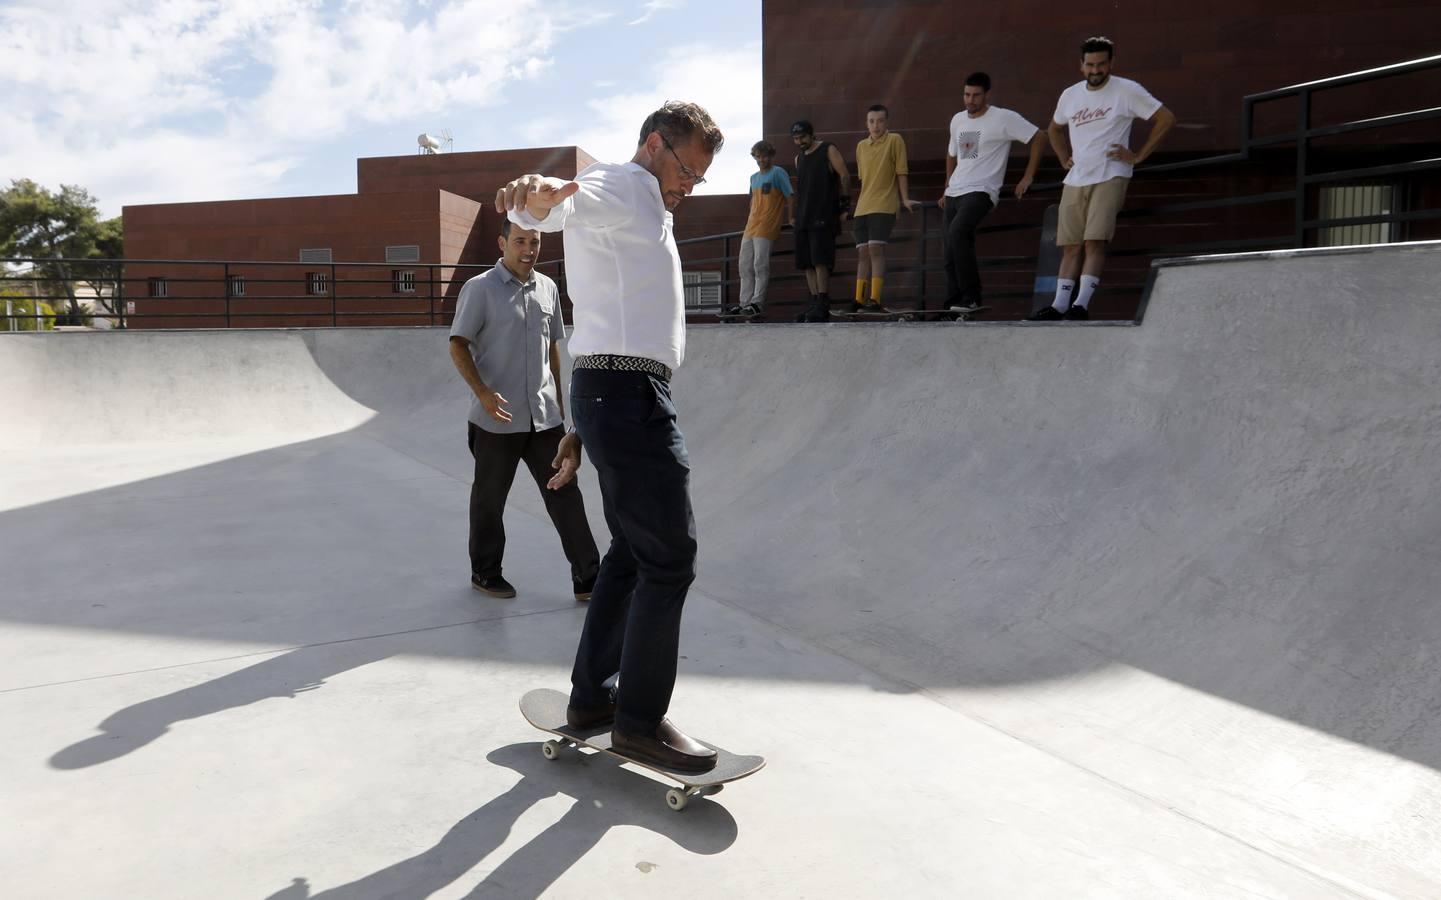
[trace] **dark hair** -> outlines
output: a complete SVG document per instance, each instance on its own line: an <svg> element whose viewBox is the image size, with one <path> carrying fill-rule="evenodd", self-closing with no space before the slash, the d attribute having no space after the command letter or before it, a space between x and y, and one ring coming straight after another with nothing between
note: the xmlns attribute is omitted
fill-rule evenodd
<svg viewBox="0 0 1441 900"><path fill-rule="evenodd" d="M759 154L767 156L774 156L776 152L775 147L764 139L755 143L752 147L750 151L752 155Z"/></svg>
<svg viewBox="0 0 1441 900"><path fill-rule="evenodd" d="M1103 52L1107 54L1108 60L1114 59L1114 43L1108 38L1101 36L1094 36L1086 39L1081 45L1081 55L1083 59L1087 54Z"/></svg>
<svg viewBox="0 0 1441 900"><path fill-rule="evenodd" d="M987 73L978 71L971 74L965 79L964 86L979 86L984 92L990 92L992 83L990 77Z"/></svg>
<svg viewBox="0 0 1441 900"><path fill-rule="evenodd" d="M512 228L512 223L508 217L503 218L500 229L500 234L502 238L508 239Z"/></svg>
<svg viewBox="0 0 1441 900"><path fill-rule="evenodd" d="M638 144L643 144L652 132L659 132L663 138L673 144L689 138L694 134L699 134L705 151L711 154L718 152L724 143L724 136L709 114L697 104L681 101L666 101L660 108L648 116L641 127Z"/></svg>
<svg viewBox="0 0 1441 900"><path fill-rule="evenodd" d="M888 108L881 104L874 104L867 108L867 113L874 112L880 112L885 113L888 118L889 113Z"/></svg>
<svg viewBox="0 0 1441 900"><path fill-rule="evenodd" d="M810 121L802 119L794 122L790 127L790 131L793 136L800 134L814 136L814 128Z"/></svg>

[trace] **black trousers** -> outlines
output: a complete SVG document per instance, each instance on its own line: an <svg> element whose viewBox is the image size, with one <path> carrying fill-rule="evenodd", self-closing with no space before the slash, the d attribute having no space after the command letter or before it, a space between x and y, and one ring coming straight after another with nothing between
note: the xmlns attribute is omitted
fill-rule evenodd
<svg viewBox="0 0 1441 900"><path fill-rule="evenodd" d="M943 212L944 232L944 264L946 276L948 305L974 306L982 304L982 287L975 248L975 232L980 222L993 207L990 197L986 192L972 192L956 197L947 197Z"/></svg>
<svg viewBox="0 0 1441 900"><path fill-rule="evenodd" d="M667 382L643 373L576 369L572 377L571 407L576 427L598 477L611 537L588 608L573 671L571 701L576 707L596 707L606 702L606 681L619 672L616 727L633 733L652 734L668 710L676 676L682 608L694 576L697 545L694 518L689 495L689 459Z"/></svg>
<svg viewBox="0 0 1441 900"><path fill-rule="evenodd" d="M554 492L545 486L555 472L552 465L564 432L562 428L497 435L468 422L468 444L476 464L471 495L469 550L473 574L483 578L501 575L506 538L503 523L504 509L519 461L524 461L541 491L546 509L559 535L564 553L570 563L572 581L586 581L595 576L599 566L599 554L585 513L583 497L576 480Z"/></svg>

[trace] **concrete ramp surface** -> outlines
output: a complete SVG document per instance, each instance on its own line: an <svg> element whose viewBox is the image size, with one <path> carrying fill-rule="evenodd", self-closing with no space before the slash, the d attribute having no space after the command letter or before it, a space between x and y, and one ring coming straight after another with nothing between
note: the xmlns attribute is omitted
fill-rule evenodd
<svg viewBox="0 0 1441 900"><path fill-rule="evenodd" d="M696 327L674 390L691 455L702 557L688 612L673 719L706 739L770 759L766 771L676 815L645 776L597 760L544 761L514 704L528 687L565 687L580 623L556 537L523 470L511 494L507 572L522 596L497 602L468 590L464 539L471 463L464 446L465 389L448 363L444 329L0 335L1 712L1 866L22 897L590 897L601 896L798 897L1441 897L1441 331L1441 245L1199 259L1159 268L1144 323L1136 327L1007 324ZM606 532L589 468L581 471L597 538Z"/></svg>

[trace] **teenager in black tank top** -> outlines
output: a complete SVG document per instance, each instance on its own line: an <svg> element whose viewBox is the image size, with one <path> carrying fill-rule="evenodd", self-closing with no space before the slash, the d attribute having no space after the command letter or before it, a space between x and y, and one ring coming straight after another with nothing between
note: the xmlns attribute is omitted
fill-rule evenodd
<svg viewBox="0 0 1441 900"><path fill-rule="evenodd" d="M837 223L840 192L839 179L831 165L828 152L830 142L816 142L814 151L799 153L796 162L798 176L797 207L797 223L801 229L834 227Z"/></svg>

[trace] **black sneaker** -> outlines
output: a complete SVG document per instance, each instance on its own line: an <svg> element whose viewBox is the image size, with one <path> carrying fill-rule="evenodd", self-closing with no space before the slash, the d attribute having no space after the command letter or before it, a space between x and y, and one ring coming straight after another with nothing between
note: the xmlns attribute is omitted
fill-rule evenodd
<svg viewBox="0 0 1441 900"><path fill-rule="evenodd" d="M1065 315L1057 310L1052 306L1046 306L1028 317L1027 321L1056 321L1065 319Z"/></svg>
<svg viewBox="0 0 1441 900"><path fill-rule="evenodd" d="M1089 314L1086 307L1072 305L1064 315L1064 319L1074 321L1083 321L1089 319Z"/></svg>
<svg viewBox="0 0 1441 900"><path fill-rule="evenodd" d="M813 304L804 314L804 321L810 323L823 323L830 320L830 310L828 304Z"/></svg>
<svg viewBox="0 0 1441 900"><path fill-rule="evenodd" d="M733 316L741 314L741 308L737 306L731 306L722 308L719 315L722 316Z"/></svg>
<svg viewBox="0 0 1441 900"><path fill-rule="evenodd" d="M589 579L577 580L573 582L574 596L577 601L588 601L591 597L597 576L591 576Z"/></svg>
<svg viewBox="0 0 1441 900"><path fill-rule="evenodd" d="M763 310L758 304L750 303L738 308L737 315L751 317L759 316Z"/></svg>
<svg viewBox="0 0 1441 900"><path fill-rule="evenodd" d="M508 599L516 597L517 593L514 587L500 575L483 578L472 574L471 584L473 588L492 597L500 599Z"/></svg>
<svg viewBox="0 0 1441 900"><path fill-rule="evenodd" d="M851 314L857 314L865 312L867 308L864 303L856 302L850 306L848 312Z"/></svg>

